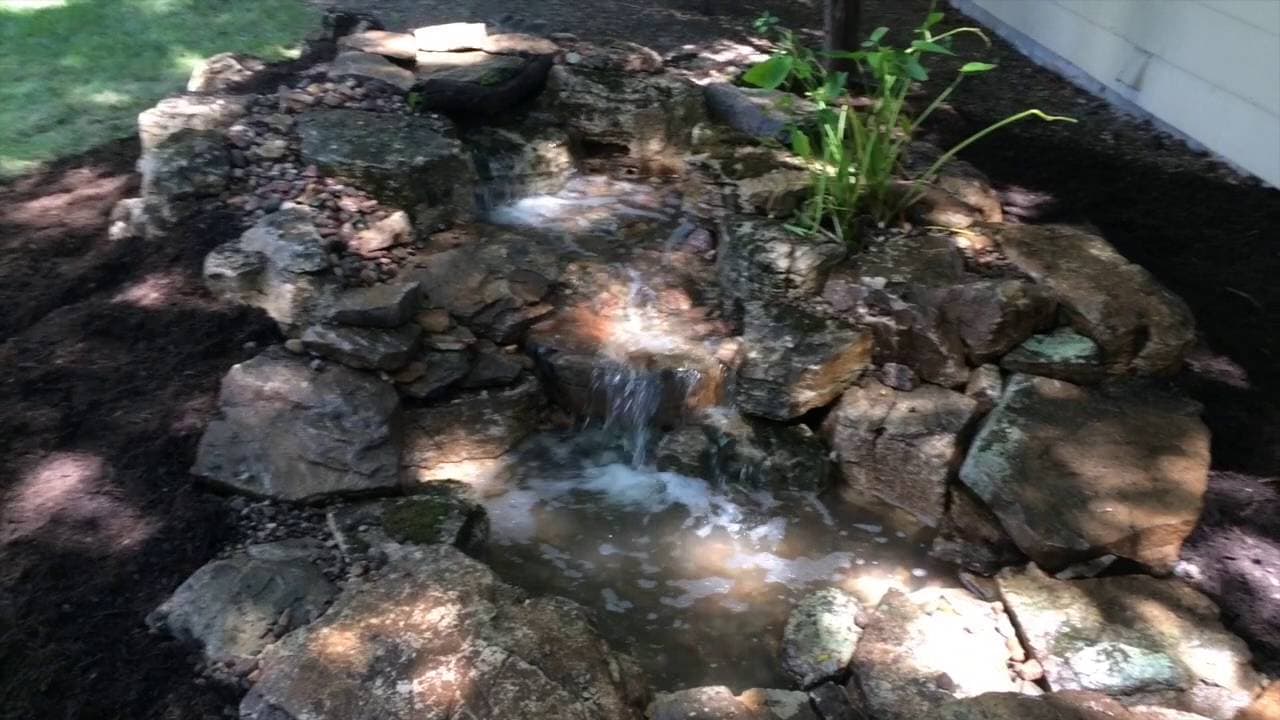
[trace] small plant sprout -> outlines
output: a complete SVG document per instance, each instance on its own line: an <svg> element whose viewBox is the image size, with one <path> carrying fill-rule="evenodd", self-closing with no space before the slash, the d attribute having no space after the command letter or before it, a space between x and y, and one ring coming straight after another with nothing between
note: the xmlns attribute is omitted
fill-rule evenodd
<svg viewBox="0 0 1280 720"><path fill-rule="evenodd" d="M755 31L775 37L777 50L770 58L752 67L742 78L747 84L766 89L785 89L803 95L817 106L816 122L808 130L794 125L790 128L791 150L813 168L813 188L792 229L806 234L824 231L850 243L855 220L866 213L879 223L888 222L924 196L924 185L935 180L944 166L960 151L993 132L1024 119L1075 122L1072 118L1050 115L1034 108L1013 114L986 127L950 148L903 190L901 182L903 153L925 120L949 98L965 78L994 70L995 64L971 61L960 66L955 78L918 113L912 113L906 100L915 83L927 81L930 76L926 63L930 55L954 56L953 40L960 35L972 35L991 45L986 35L976 27L960 27L934 34L944 14L933 10L913 32L914 38L906 48L886 43L888 27L877 27L856 52L819 53L804 46L793 32L781 26L777 18L767 14L755 21ZM847 92L848 72L827 70L824 60L850 60L871 94L870 102L856 108Z"/></svg>

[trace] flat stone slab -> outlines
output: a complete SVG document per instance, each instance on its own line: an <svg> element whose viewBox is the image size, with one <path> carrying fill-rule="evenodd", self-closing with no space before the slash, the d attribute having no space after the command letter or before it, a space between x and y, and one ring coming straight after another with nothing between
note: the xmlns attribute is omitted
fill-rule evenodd
<svg viewBox="0 0 1280 720"><path fill-rule="evenodd" d="M997 578L1001 596L1034 657L1043 665L1047 685L1054 690L1085 690L1125 697L1128 705L1142 700L1220 720L1228 720L1249 703L1261 686L1260 678L1250 665L1250 654L1243 641L1226 631L1219 620L1217 607L1207 598L1179 580L1135 575L1068 581L1055 580L1032 566L1022 570L1005 570Z"/></svg>
<svg viewBox="0 0 1280 720"><path fill-rule="evenodd" d="M383 82L403 92L409 91L416 81L413 71L404 68L392 62L382 55L371 52L350 51L341 53L331 64L328 76L333 79L352 77Z"/></svg>
<svg viewBox="0 0 1280 720"><path fill-rule="evenodd" d="M394 558L377 579L345 591L321 619L275 643L260 659L259 678L240 705L241 720L348 720L361 717L388 720L446 720L471 717L492 720L640 720L644 681L632 660L614 652L593 632L585 609L563 598L525 598L521 592L501 582L489 569L446 544L412 548Z"/></svg>
<svg viewBox="0 0 1280 720"><path fill-rule="evenodd" d="M337 44L340 49L347 49L367 53L372 53L386 57L413 61L418 51L418 44L415 36L409 33L402 33L379 30L368 30L344 36L338 39Z"/></svg>
<svg viewBox="0 0 1280 720"><path fill-rule="evenodd" d="M787 690L752 688L736 696L726 686L709 686L666 693L657 693L646 713L647 720L822 720L812 708L807 693Z"/></svg>
<svg viewBox="0 0 1280 720"><path fill-rule="evenodd" d="M1160 572L1170 572L1178 559L1181 546L1199 518L1209 473L1209 434L1193 402L1154 391L1093 390L1061 381L1017 374L1009 380L1002 399L983 424L961 468L960 479L991 509L1021 550L1043 567L1056 570L1076 562L1107 554L1129 558Z"/></svg>
<svg viewBox="0 0 1280 720"><path fill-rule="evenodd" d="M992 693L954 702L941 708L930 720L1204 720L1203 716L1151 706L1128 707L1115 699L1094 693L1080 692L1055 692L1036 697L1006 693Z"/></svg>
<svg viewBox="0 0 1280 720"><path fill-rule="evenodd" d="M193 473L245 493L287 500L308 501L341 494L366 494L400 487L400 446L399 397L392 386L371 375L335 365L318 372L311 369L305 360L274 346L253 359L234 366L224 378L219 398L220 416L210 423L200 442Z"/></svg>
<svg viewBox="0 0 1280 720"><path fill-rule="evenodd" d="M398 328L356 327L337 325L319 325L310 327L301 335L301 340L307 351L357 369L393 371L405 366L410 360L420 344L422 332L420 327L413 323Z"/></svg>

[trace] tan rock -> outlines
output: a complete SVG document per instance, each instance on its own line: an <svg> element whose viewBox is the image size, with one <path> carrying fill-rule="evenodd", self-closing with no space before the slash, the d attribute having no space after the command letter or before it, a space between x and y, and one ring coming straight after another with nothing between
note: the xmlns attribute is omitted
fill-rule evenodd
<svg viewBox="0 0 1280 720"><path fill-rule="evenodd" d="M482 49L486 42L487 30L484 23L473 23L457 22L417 28L413 32L418 50L426 52L446 52Z"/></svg>
<svg viewBox="0 0 1280 720"><path fill-rule="evenodd" d="M339 39L337 44L340 49L348 49L368 53L372 53L387 57L408 60L414 60L418 47L417 41L414 35L407 33L400 33L377 30L376 29L344 36Z"/></svg>

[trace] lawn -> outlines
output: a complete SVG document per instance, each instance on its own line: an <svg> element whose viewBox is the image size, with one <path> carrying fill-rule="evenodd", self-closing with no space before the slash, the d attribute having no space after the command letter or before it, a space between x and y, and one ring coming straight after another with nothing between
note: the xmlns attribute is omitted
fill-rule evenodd
<svg viewBox="0 0 1280 720"><path fill-rule="evenodd" d="M292 55L306 33L318 26L318 14L302 0L0 0L0 180L29 170L44 162L81 152L107 141L134 133L137 114L165 96L183 89L193 65L205 56L227 51L247 52L272 60Z"/></svg>

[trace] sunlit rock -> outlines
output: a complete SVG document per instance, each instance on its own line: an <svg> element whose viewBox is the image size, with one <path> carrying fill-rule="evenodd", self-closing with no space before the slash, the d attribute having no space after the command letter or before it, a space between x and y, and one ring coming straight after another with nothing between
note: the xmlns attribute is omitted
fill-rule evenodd
<svg viewBox="0 0 1280 720"><path fill-rule="evenodd" d="M372 52L348 51L338 55L331 64L328 74L329 78L336 80L347 78L379 81L406 93L416 81L413 71L400 67L382 55Z"/></svg>
<svg viewBox="0 0 1280 720"><path fill-rule="evenodd" d="M594 631L583 608L563 598L525 598L520 591L501 582L489 569L447 545L412 547L397 555L376 580L342 594L320 620L291 634L262 654L257 682L239 706L242 720L346 720L363 717L391 720L443 720L465 717L505 720L639 720L645 699L645 682L631 660L610 650Z"/></svg>
<svg viewBox="0 0 1280 720"><path fill-rule="evenodd" d="M849 683L850 694L860 699L867 715L878 720L920 720L933 717L938 708L951 700L995 692L1020 692L1023 686L1008 669L1018 647L1017 635L998 604L986 603L959 589L924 589L910 595L894 590L885 595L869 619L852 660L853 677Z"/></svg>
<svg viewBox="0 0 1280 720"><path fill-rule="evenodd" d="M1107 375L1099 346L1092 340L1068 328L1062 328L1052 333L1032 336L1000 360L1000 367L1010 371L1058 379L1079 384L1095 384L1105 379Z"/></svg>
<svg viewBox="0 0 1280 720"><path fill-rule="evenodd" d="M857 600L839 589L829 588L807 596L792 610L784 630L782 663L784 670L803 689L844 674L852 658L862 631L857 625L858 615L863 610Z"/></svg>
<svg viewBox="0 0 1280 720"><path fill-rule="evenodd" d="M280 637L320 616L337 591L310 558L285 556L273 559L272 547L264 546L261 554L252 545L248 552L206 564L185 580L165 602L147 617L148 626L199 646L205 659L211 663L225 663L244 672L265 647Z"/></svg>
<svg viewBox="0 0 1280 720"><path fill-rule="evenodd" d="M187 91L194 93L224 93L232 91L249 82L259 73L266 69L267 65L262 59L249 55L228 52L213 55L200 61L193 69L187 84Z"/></svg>
<svg viewBox="0 0 1280 720"><path fill-rule="evenodd" d="M1179 397L1135 389L1092 390L1057 380L1016 374L1007 384L1003 398L979 431L960 471L960 478L994 513L1023 552L1046 568L1059 569L1073 562L1109 553L1140 562L1159 572L1169 572L1177 561L1182 543L1195 526L1202 507L1209 467L1209 434L1194 404Z"/></svg>
<svg viewBox="0 0 1280 720"><path fill-rule="evenodd" d="M1055 580L1031 565L1022 570L1006 570L998 576L1001 595L1031 654L1043 665L1047 686L1053 690L1086 690L1123 697L1126 704L1148 703L1198 713L1217 720L1228 720L1249 703L1261 686L1260 678L1250 665L1250 654L1243 641L1224 630L1218 618L1218 608L1207 598L1179 580L1133 575L1069 581Z"/></svg>
<svg viewBox="0 0 1280 720"><path fill-rule="evenodd" d="M730 221L717 253L717 269L720 285L729 303L740 304L755 301L775 301L780 300L807 301L817 296L828 274L847 254L847 247L825 236L802 236L787 230L781 223L748 216L739 216Z"/></svg>
<svg viewBox="0 0 1280 720"><path fill-rule="evenodd" d="M144 156L165 139L182 130L211 131L223 132L248 112L251 96L233 96L186 94L164 99L155 106L141 113L138 118L139 136Z"/></svg>
<svg viewBox="0 0 1280 720"><path fill-rule="evenodd" d="M422 332L416 324L407 324L398 328L356 327L341 325L313 325L303 332L300 338L306 351L357 369L393 371L403 367L408 363L420 345Z"/></svg>
<svg viewBox="0 0 1280 720"><path fill-rule="evenodd" d="M717 183L739 212L788 219L808 200L813 180L812 171L797 157L783 150L766 146L746 146L725 142L716 146L693 161L711 172Z"/></svg>
<svg viewBox="0 0 1280 720"><path fill-rule="evenodd" d="M336 323L366 327L393 328L410 323L417 311L420 300L420 285L414 282L396 284L384 283L365 288L348 289L335 297L330 308L329 319Z"/></svg>
<svg viewBox="0 0 1280 720"><path fill-rule="evenodd" d="M210 423L200 442L193 473L242 492L287 500L313 500L328 496L390 490L400 485L399 399L394 389L374 376L334 365L316 373L305 360L278 348L269 348L257 357L233 367L224 378L219 399L220 415Z"/></svg>
<svg viewBox="0 0 1280 720"><path fill-rule="evenodd" d="M455 22L421 27L412 30L418 50L425 52L446 52L482 49L486 43L487 31L484 23Z"/></svg>
<svg viewBox="0 0 1280 720"><path fill-rule="evenodd" d="M910 513L925 526L938 527L944 513L948 482L954 477L964 454L964 442L969 429L977 417L977 403L965 395L933 385L924 385L910 392L895 391L871 378L846 391L824 422L824 431L839 462L843 481L840 486L842 496L855 503L877 500Z"/></svg>
<svg viewBox="0 0 1280 720"><path fill-rule="evenodd" d="M753 688L735 696L729 688L722 686L710 686L657 694L646 712L646 720L821 720L811 707L806 693L797 691Z"/></svg>
<svg viewBox="0 0 1280 720"><path fill-rule="evenodd" d="M1159 284L1147 270L1128 261L1102 237L1065 225L983 225L980 231L994 239L1002 253L1018 268L1049 288L1064 306L1075 329L1098 343L1109 371L1114 374L1165 375L1176 373L1195 339L1194 320L1186 303Z"/></svg>
<svg viewBox="0 0 1280 720"><path fill-rule="evenodd" d="M952 158L938 169L936 177L931 180L931 187L941 190L972 209L973 213L966 213L969 217L990 222L1002 222L1004 214L1000 195L994 189L989 178L981 171L970 163ZM908 176L913 178L922 176L944 154L942 149L927 142L917 140L906 144L902 158L903 168Z"/></svg>
<svg viewBox="0 0 1280 720"><path fill-rule="evenodd" d="M743 341L745 354L733 388L734 401L744 412L775 420L791 420L833 401L857 380L870 365L873 341L869 332L811 313L800 307L779 304L751 303L747 305Z"/></svg>
<svg viewBox="0 0 1280 720"><path fill-rule="evenodd" d="M316 166L323 172L350 180L382 201L405 209L411 214L415 227L430 228L442 222L469 218L474 212L475 171L469 155L458 141L446 136L439 121L428 117L386 114L344 109L307 111L297 122L303 161Z"/></svg>
<svg viewBox="0 0 1280 720"><path fill-rule="evenodd" d="M413 60L418 51L418 42L414 35L407 33L392 32L380 30L369 30L346 35L338 39L337 45L340 50L349 50L380 55L385 57L403 60Z"/></svg>

